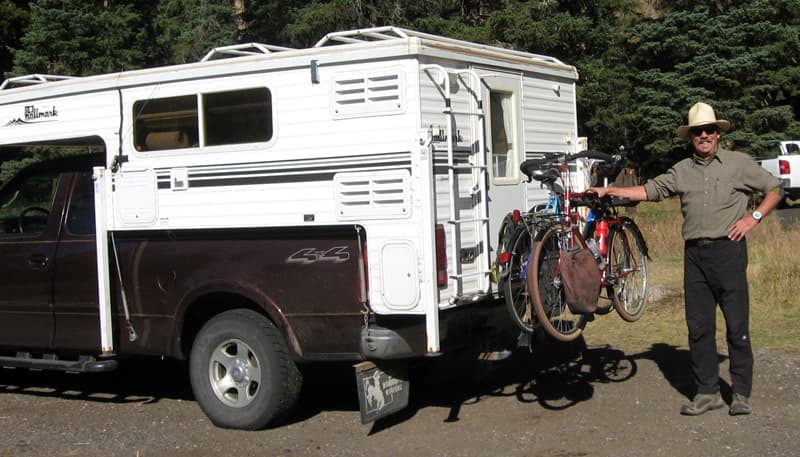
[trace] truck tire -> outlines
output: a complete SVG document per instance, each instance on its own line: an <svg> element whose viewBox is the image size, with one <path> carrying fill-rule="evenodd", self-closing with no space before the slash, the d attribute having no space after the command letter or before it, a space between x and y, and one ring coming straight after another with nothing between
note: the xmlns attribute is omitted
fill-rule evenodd
<svg viewBox="0 0 800 457"><path fill-rule="evenodd" d="M288 416L297 400L302 383L302 377L297 367L291 359L286 343L278 330L265 316L247 309L237 309L222 313L211 319L202 327L193 343L190 358L190 377L193 393L201 408L213 423L219 427L249 430L256 430L271 425L275 425Z"/></svg>

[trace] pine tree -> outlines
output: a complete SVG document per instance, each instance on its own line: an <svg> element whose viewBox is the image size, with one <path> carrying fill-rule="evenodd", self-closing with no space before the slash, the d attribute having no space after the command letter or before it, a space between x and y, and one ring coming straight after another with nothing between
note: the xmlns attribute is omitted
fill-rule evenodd
<svg viewBox="0 0 800 457"><path fill-rule="evenodd" d="M231 0L162 0L157 6L154 24L157 46L163 51L161 57L165 63L179 64L198 61L212 48L238 43L240 36L240 18Z"/></svg>
<svg viewBox="0 0 800 457"><path fill-rule="evenodd" d="M29 19L29 15L26 8L27 2L19 0L0 0L0 84L5 78L5 72L12 70L12 57L15 48L19 47L21 37Z"/></svg>
<svg viewBox="0 0 800 457"><path fill-rule="evenodd" d="M14 53L14 72L18 74L41 73L79 76L123 70L141 66L144 54L137 47L141 38L137 33L141 24L141 15L126 1L38 0L30 3L31 21L26 33L21 40L22 47Z"/></svg>

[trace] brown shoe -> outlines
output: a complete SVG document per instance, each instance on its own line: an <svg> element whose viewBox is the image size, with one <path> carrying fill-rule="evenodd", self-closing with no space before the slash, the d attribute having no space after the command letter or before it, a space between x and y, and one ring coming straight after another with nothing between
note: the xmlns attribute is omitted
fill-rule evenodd
<svg viewBox="0 0 800 457"><path fill-rule="evenodd" d="M697 394L692 402L682 406L681 411L681 415L697 416L709 411L721 408L725 405L719 393L715 393L713 394Z"/></svg>
<svg viewBox="0 0 800 457"><path fill-rule="evenodd" d="M751 414L752 410L749 397L738 393L734 393L733 399L729 410L729 414L733 416L736 415L746 415Z"/></svg>

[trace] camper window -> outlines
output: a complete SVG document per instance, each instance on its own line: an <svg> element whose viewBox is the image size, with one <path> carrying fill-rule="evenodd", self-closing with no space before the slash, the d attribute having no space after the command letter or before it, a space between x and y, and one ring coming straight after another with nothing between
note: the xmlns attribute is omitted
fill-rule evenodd
<svg viewBox="0 0 800 457"><path fill-rule="evenodd" d="M182 96L138 101L134 105L134 133L136 149L142 151L165 150L198 146L198 126L197 99L196 95Z"/></svg>
<svg viewBox="0 0 800 457"><path fill-rule="evenodd" d="M138 151L152 151L259 142L267 142L273 137L273 131L271 94L268 89L262 87L241 90L201 94L202 126L198 112L198 95L193 95L137 101L134 105L134 128L135 146ZM201 130L204 135L200 137Z"/></svg>
<svg viewBox="0 0 800 457"><path fill-rule="evenodd" d="M272 124L271 93L265 88L255 88L251 89L203 94L202 98L203 108L203 121L205 137L204 144L208 146L270 141L272 134Z"/></svg>
<svg viewBox="0 0 800 457"><path fill-rule="evenodd" d="M515 183L517 179L518 164L515 139L514 93L491 91L489 99L490 105L489 111L490 117L491 153L492 174L494 178L494 183Z"/></svg>

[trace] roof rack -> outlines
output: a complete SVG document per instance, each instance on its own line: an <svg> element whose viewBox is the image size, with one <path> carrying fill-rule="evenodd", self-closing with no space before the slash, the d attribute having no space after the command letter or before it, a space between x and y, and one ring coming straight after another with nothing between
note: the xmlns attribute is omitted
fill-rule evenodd
<svg viewBox="0 0 800 457"><path fill-rule="evenodd" d="M27 75L19 76L6 79L0 86L0 90L10 88L13 86L22 86L42 84L52 82L77 78L72 76L51 75L41 74L31 74Z"/></svg>
<svg viewBox="0 0 800 457"><path fill-rule="evenodd" d="M263 54L269 54L273 52L286 51L293 50L293 48L251 42L247 43L224 46L214 48L205 55L200 61L203 62L219 58L234 57Z"/></svg>
<svg viewBox="0 0 800 457"><path fill-rule="evenodd" d="M320 47L332 44L338 44L361 43L373 41L406 39L410 37L414 37L442 43L499 51L537 60L558 64L564 64L560 60L549 56L519 51L482 44L474 43L416 31L392 26L377 27L328 33L313 46Z"/></svg>
<svg viewBox="0 0 800 457"><path fill-rule="evenodd" d="M313 46L320 47L330 44L343 43L356 43L372 41L399 39L405 39L409 37L418 35L418 32L391 26L380 27L328 33Z"/></svg>

